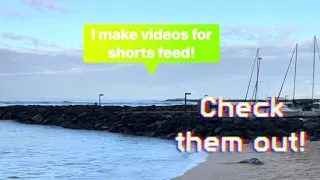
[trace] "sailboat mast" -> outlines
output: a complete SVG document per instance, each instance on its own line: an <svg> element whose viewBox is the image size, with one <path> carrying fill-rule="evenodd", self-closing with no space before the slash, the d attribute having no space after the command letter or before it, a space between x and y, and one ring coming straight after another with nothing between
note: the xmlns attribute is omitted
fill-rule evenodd
<svg viewBox="0 0 320 180"><path fill-rule="evenodd" d="M295 59L295 63L294 76L294 80L293 95L293 101L295 99L295 95L296 85L296 76L297 66L298 52L298 44L297 42L296 47L295 54L296 52L295 56L296 54Z"/></svg>
<svg viewBox="0 0 320 180"><path fill-rule="evenodd" d="M256 55L252 69L249 81L246 93L245 100L247 100L248 93L250 88L252 78L254 70L258 56L259 52L259 49L257 49Z"/></svg>
<svg viewBox="0 0 320 180"><path fill-rule="evenodd" d="M289 70L293 59L297 49L295 48L297 47L295 47L290 60L288 67L286 71L286 73L283 80L280 90L278 95L278 99L280 97L284 84Z"/></svg>
<svg viewBox="0 0 320 180"><path fill-rule="evenodd" d="M312 89L312 103L313 105L314 97L314 85L315 71L315 61L316 55L315 57L316 53L316 36L314 36L314 47L313 62L313 74Z"/></svg>
<svg viewBox="0 0 320 180"><path fill-rule="evenodd" d="M258 90L259 76L260 67L260 63L261 57L260 59L260 54L258 51L257 58L257 74L256 85L256 89L255 96L256 104L258 101Z"/></svg>

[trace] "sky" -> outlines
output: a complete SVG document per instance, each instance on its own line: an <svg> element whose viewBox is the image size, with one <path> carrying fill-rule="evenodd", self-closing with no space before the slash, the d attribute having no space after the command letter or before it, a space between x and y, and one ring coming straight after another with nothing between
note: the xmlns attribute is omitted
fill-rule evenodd
<svg viewBox="0 0 320 180"><path fill-rule="evenodd" d="M297 69L296 98L311 98L312 89L313 49L313 35L320 35L320 25L317 21L319 1L311 0L306 2L295 0L288 1L262 0L258 1L248 0L237 1L219 0L174 0L151 1L141 0L119 0L115 1L97 0L86 1L72 0L0 0L0 99L39 98L92 98L97 97L99 93L104 93L104 98L151 99L162 99L183 97L185 92L191 92L190 98L198 98L207 95L228 98L244 98L246 93L251 71L257 48L260 48L261 64L258 94L260 98L278 95L283 79L296 43L299 44ZM83 24L102 24L123 23L138 24L142 23L185 24L202 23L219 24L221 29L221 62L217 64L160 64L153 75L150 75L143 64L85 64L82 57L83 39ZM294 67L292 63L281 95L292 99ZM315 98L320 98L320 59L316 53L315 80ZM251 97L253 89L253 85L248 93Z"/></svg>

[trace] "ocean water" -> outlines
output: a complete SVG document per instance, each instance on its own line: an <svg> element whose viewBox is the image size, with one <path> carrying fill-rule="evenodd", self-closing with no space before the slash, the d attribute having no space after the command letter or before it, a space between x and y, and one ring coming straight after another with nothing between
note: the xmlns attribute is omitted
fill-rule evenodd
<svg viewBox="0 0 320 180"><path fill-rule="evenodd" d="M34 179L49 180L53 179L82 180L89 179L100 180L166 180L181 175L187 170L204 161L207 155L206 153L182 153L177 151L175 142L171 140L163 140L154 138L130 136L119 134L98 131L74 130L51 126L31 125L23 124L7 120L9 121L0 121L0 179L9 179L13 178L24 179ZM2 105L25 104L53 104L62 105L61 100L54 101L50 100L42 101L33 101L2 101ZM119 101L112 104L125 105L147 105L154 104L159 101L144 102L140 101L140 104L122 102ZM68 99L68 103L78 104L80 103ZM78 102L84 103L84 99Z"/></svg>
<svg viewBox="0 0 320 180"><path fill-rule="evenodd" d="M0 106L17 105L93 105L98 102L98 98L94 99L73 99L67 98L45 99L38 99L35 98L31 99L0 99ZM155 105L159 106L178 105L183 105L185 101L177 101L171 102L173 101L157 100L152 100L130 99L109 99L101 97L101 105L104 106L125 106L123 105L130 106L144 106ZM192 102L188 102L188 104L197 104Z"/></svg>

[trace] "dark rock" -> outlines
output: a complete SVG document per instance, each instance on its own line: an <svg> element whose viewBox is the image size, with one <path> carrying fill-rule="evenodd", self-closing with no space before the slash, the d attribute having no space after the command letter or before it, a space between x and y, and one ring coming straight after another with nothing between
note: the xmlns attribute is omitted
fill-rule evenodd
<svg viewBox="0 0 320 180"><path fill-rule="evenodd" d="M52 120L51 118L45 118L47 119L43 119L45 120L41 123L45 125L45 124L49 124L53 121Z"/></svg>
<svg viewBox="0 0 320 180"><path fill-rule="evenodd" d="M215 136L219 134L215 133L214 129L213 131L209 131L206 135L207 137L210 136Z"/></svg>
<svg viewBox="0 0 320 180"><path fill-rule="evenodd" d="M169 139L174 139L176 137L176 133L171 133L167 135L166 138Z"/></svg>
<svg viewBox="0 0 320 180"><path fill-rule="evenodd" d="M310 136L309 139L311 141L320 141L320 137L318 137Z"/></svg>
<svg viewBox="0 0 320 180"><path fill-rule="evenodd" d="M202 136L202 137L206 135L207 133L207 128L206 128L203 126L199 126L201 125L198 126L191 131L195 134L194 135L198 136Z"/></svg>
<svg viewBox="0 0 320 180"><path fill-rule="evenodd" d="M263 136L271 136L269 137L275 136L279 137L290 136L290 133L287 132L281 129L277 128L272 128L265 130L263 134L265 135Z"/></svg>
<svg viewBox="0 0 320 180"><path fill-rule="evenodd" d="M79 114L78 117L79 118L81 118L87 115L87 112L83 112Z"/></svg>
<svg viewBox="0 0 320 180"><path fill-rule="evenodd" d="M303 127L307 128L305 129L308 130L313 130L319 127L320 123L319 125L319 122L309 121L305 123L304 123Z"/></svg>
<svg viewBox="0 0 320 180"><path fill-rule="evenodd" d="M197 111L197 106L188 105L187 109L195 112L184 113L184 106L146 106L142 107L116 106L108 106L104 107L96 106L85 106L78 105L74 106L12 106L0 107L0 120L15 120L22 123L31 124L39 124L60 126L66 128L77 129L98 130L142 136L159 137L167 139L172 139L180 132L192 131L193 135L200 136L204 138L208 136L239 136L247 140L251 140L259 136L288 136L292 132L298 132L302 130L306 131L311 139L315 140L320 139L320 117L310 118L305 122L298 118L260 118L256 119L240 118L203 118Z"/></svg>
<svg viewBox="0 0 320 180"><path fill-rule="evenodd" d="M97 121L94 126L94 128L100 130L98 129L102 129L100 128L104 125L104 121Z"/></svg>
<svg viewBox="0 0 320 180"><path fill-rule="evenodd" d="M134 125L132 129L134 130L132 131L139 132L143 132L147 131L147 127L148 129L147 124L143 123L138 123Z"/></svg>
<svg viewBox="0 0 320 180"><path fill-rule="evenodd" d="M33 121L39 124L42 124L43 120L43 116L40 114L37 115L32 118L32 122Z"/></svg>
<svg viewBox="0 0 320 180"><path fill-rule="evenodd" d="M219 127L215 128L215 133L218 134L220 133L218 132L221 132L223 130L228 131L232 131L233 129L232 124L222 123Z"/></svg>
<svg viewBox="0 0 320 180"><path fill-rule="evenodd" d="M312 135L316 137L320 137L320 129L316 129L313 131L312 132L310 135Z"/></svg>
<svg viewBox="0 0 320 180"><path fill-rule="evenodd" d="M233 136L233 132L228 131L224 130L222 130L219 134L220 137L225 136Z"/></svg>
<svg viewBox="0 0 320 180"><path fill-rule="evenodd" d="M235 136L244 137L244 132L243 132L239 130L235 130L231 132L230 136Z"/></svg>

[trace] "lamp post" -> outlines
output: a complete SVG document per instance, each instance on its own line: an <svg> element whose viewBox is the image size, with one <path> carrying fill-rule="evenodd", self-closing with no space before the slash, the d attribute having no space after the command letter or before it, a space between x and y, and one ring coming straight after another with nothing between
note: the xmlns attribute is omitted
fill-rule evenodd
<svg viewBox="0 0 320 180"><path fill-rule="evenodd" d="M184 97L185 105L185 114L187 111L187 95L191 95L191 93L185 93L185 99Z"/></svg>
<svg viewBox="0 0 320 180"><path fill-rule="evenodd" d="M105 95L103 94L99 94L99 104L98 104L100 107L101 103L101 97Z"/></svg>

